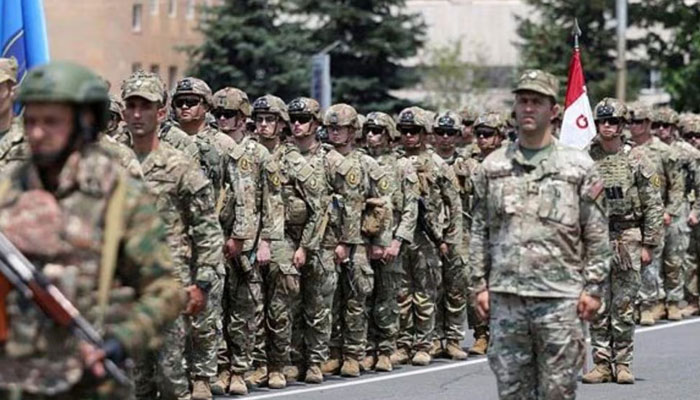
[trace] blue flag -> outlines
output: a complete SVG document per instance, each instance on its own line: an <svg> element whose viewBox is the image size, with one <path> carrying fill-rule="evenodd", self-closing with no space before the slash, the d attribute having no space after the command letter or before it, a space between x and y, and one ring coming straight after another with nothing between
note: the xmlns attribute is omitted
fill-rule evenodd
<svg viewBox="0 0 700 400"><path fill-rule="evenodd" d="M0 0L0 57L15 57L19 65L18 74L18 82L22 81L27 70L35 66L44 64L49 61L49 55L45 21L42 0Z"/></svg>

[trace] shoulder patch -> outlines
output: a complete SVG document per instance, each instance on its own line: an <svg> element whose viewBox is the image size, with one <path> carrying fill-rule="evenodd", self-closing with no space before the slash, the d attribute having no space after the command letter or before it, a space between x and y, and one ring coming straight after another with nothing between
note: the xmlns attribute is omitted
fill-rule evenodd
<svg viewBox="0 0 700 400"><path fill-rule="evenodd" d="M662 182L661 178L658 173L654 173L649 179L649 180L652 185L653 186L658 189L661 188Z"/></svg>
<svg viewBox="0 0 700 400"><path fill-rule="evenodd" d="M345 175L345 179L347 183L351 186L356 186L360 183L361 171L357 168L351 168Z"/></svg>

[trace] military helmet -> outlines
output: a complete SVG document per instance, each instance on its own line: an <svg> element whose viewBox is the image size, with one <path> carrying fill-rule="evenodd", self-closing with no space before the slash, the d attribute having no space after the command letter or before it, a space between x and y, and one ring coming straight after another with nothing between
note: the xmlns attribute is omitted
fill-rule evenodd
<svg viewBox="0 0 700 400"><path fill-rule="evenodd" d="M698 124L700 121L700 115L692 113L684 113L679 116L679 120L678 125L681 132L683 134L691 132L696 132L700 133L700 127Z"/></svg>
<svg viewBox="0 0 700 400"><path fill-rule="evenodd" d="M429 116L425 110L416 106L406 108L399 113L398 120L396 125L399 130L403 127L414 126L422 127L427 134L431 131L432 121Z"/></svg>
<svg viewBox="0 0 700 400"><path fill-rule="evenodd" d="M363 126L363 131L373 127L384 128L388 134L391 140L397 140L400 136L396 129L396 125L392 117L386 113L374 111L367 114L366 120Z"/></svg>
<svg viewBox="0 0 700 400"><path fill-rule="evenodd" d="M628 111L627 106L622 102L617 99L613 98L604 98L595 106L594 111L594 118L596 121L611 118L619 118L625 120L627 119Z"/></svg>
<svg viewBox="0 0 700 400"><path fill-rule="evenodd" d="M356 110L350 105L343 103L339 103L333 105L326 110L323 120L323 124L327 126L350 126L354 129L357 130L361 129L361 124Z"/></svg>
<svg viewBox="0 0 700 400"><path fill-rule="evenodd" d="M679 121L679 116L677 112L672 109L668 107L663 107L655 110L652 121L655 122L659 122L668 124L673 125L678 125Z"/></svg>
<svg viewBox="0 0 700 400"><path fill-rule="evenodd" d="M212 104L212 91L207 83L200 79L192 77L187 77L177 82L173 97L174 98L182 95L191 94L201 96L210 107Z"/></svg>
<svg viewBox="0 0 700 400"><path fill-rule="evenodd" d="M121 89L121 96L123 100L135 96L141 97L149 101L165 104L167 91L164 83L158 75L150 72L139 71L131 74L127 79L122 82Z"/></svg>
<svg viewBox="0 0 700 400"><path fill-rule="evenodd" d="M447 110L437 115L433 122L433 132L438 132L439 130L448 131L454 131L461 132L461 127L462 121L460 116L455 111Z"/></svg>
<svg viewBox="0 0 700 400"><path fill-rule="evenodd" d="M479 115L474 124L474 128L475 130L481 127L489 128L493 129L497 131L501 134L503 134L506 126L506 122L503 117L502 113L494 111L489 111Z"/></svg>
<svg viewBox="0 0 700 400"><path fill-rule="evenodd" d="M473 123L478 117L480 113L478 111L476 107L472 106L465 106L460 110L459 114L463 122L469 122Z"/></svg>
<svg viewBox="0 0 700 400"><path fill-rule="evenodd" d="M294 99L287 105L288 109L290 115L299 114L308 114L318 121L322 120L321 119L321 108L319 103L314 99L306 97L299 97Z"/></svg>
<svg viewBox="0 0 700 400"><path fill-rule="evenodd" d="M212 97L212 108L221 108L227 110L240 111L243 115L247 117L251 116L252 108L248 97L246 93L238 88L230 87L226 87L216 92Z"/></svg>
<svg viewBox="0 0 700 400"><path fill-rule="evenodd" d="M94 128L98 131L104 130L109 120L109 113L110 101L106 84L102 78L87 68L70 62L52 62L32 69L28 72L19 89L17 100L22 104L26 104L34 102L64 102L92 107L97 120Z"/></svg>
<svg viewBox="0 0 700 400"><path fill-rule="evenodd" d="M288 124L290 123L289 113L286 105L282 99L276 96L269 94L267 94L258 98L253 102L252 109L252 116L254 117L260 113L268 113L276 115Z"/></svg>
<svg viewBox="0 0 700 400"><path fill-rule="evenodd" d="M115 114L119 116L121 120L123 118L124 105L121 99L114 95L110 94L109 95L110 103L109 110L110 112Z"/></svg>
<svg viewBox="0 0 700 400"><path fill-rule="evenodd" d="M629 110L630 119L635 120L646 120L644 119L652 120L654 116L652 109L648 106L638 103L636 104L630 105Z"/></svg>

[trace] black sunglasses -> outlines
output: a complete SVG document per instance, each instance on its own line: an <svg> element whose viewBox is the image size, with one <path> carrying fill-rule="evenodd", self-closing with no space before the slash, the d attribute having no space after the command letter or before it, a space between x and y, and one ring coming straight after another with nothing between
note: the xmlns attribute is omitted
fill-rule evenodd
<svg viewBox="0 0 700 400"><path fill-rule="evenodd" d="M478 138L490 138L496 135L498 131L491 129L477 129L474 135Z"/></svg>
<svg viewBox="0 0 700 400"><path fill-rule="evenodd" d="M464 120L462 123L463 126L467 127L471 127L474 123L476 121L470 120Z"/></svg>
<svg viewBox="0 0 700 400"><path fill-rule="evenodd" d="M416 135L420 134L423 130L423 128L419 126L411 126L407 127L401 127L399 128L399 132L403 135Z"/></svg>
<svg viewBox="0 0 700 400"><path fill-rule="evenodd" d="M619 125L622 121L622 119L617 117L611 117L613 118L608 118L600 119L596 122L601 125L603 125L607 123L608 125L613 126Z"/></svg>
<svg viewBox="0 0 700 400"><path fill-rule="evenodd" d="M632 119L630 124L637 125L644 123L645 119Z"/></svg>
<svg viewBox="0 0 700 400"><path fill-rule="evenodd" d="M292 124L296 123L297 122L300 124L305 124L311 121L313 117L311 115L307 114L299 114L295 115L290 115L290 120Z"/></svg>
<svg viewBox="0 0 700 400"><path fill-rule="evenodd" d="M226 109L218 108L211 112L213 116L217 119L222 119L220 118L229 119L236 117L238 115L238 111Z"/></svg>
<svg viewBox="0 0 700 400"><path fill-rule="evenodd" d="M437 128L435 130L435 134L441 136L454 136L460 133L459 131L455 129Z"/></svg>
<svg viewBox="0 0 700 400"><path fill-rule="evenodd" d="M368 126L363 129L363 133L366 134L371 133L374 135L380 135L384 133L385 132L385 128L377 126Z"/></svg>
<svg viewBox="0 0 700 400"><path fill-rule="evenodd" d="M700 139L700 132L689 132L687 133L686 133L682 136L686 139Z"/></svg>
<svg viewBox="0 0 700 400"><path fill-rule="evenodd" d="M190 108L200 105L202 101L202 99L198 98L185 98L181 97L176 99L175 100L174 98L173 103L176 108L181 108L186 105L189 109Z"/></svg>
<svg viewBox="0 0 700 400"><path fill-rule="evenodd" d="M672 125L668 123L658 122L653 122L651 126L652 129L657 129L662 128L667 129L672 126Z"/></svg>

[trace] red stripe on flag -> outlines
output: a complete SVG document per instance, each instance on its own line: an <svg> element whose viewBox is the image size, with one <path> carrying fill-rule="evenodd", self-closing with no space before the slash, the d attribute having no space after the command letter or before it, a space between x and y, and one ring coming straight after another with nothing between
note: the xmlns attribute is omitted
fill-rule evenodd
<svg viewBox="0 0 700 400"><path fill-rule="evenodd" d="M585 93L585 83L579 49L575 49L571 59L569 67L568 83L565 101L565 107L568 108L573 103L582 95Z"/></svg>

